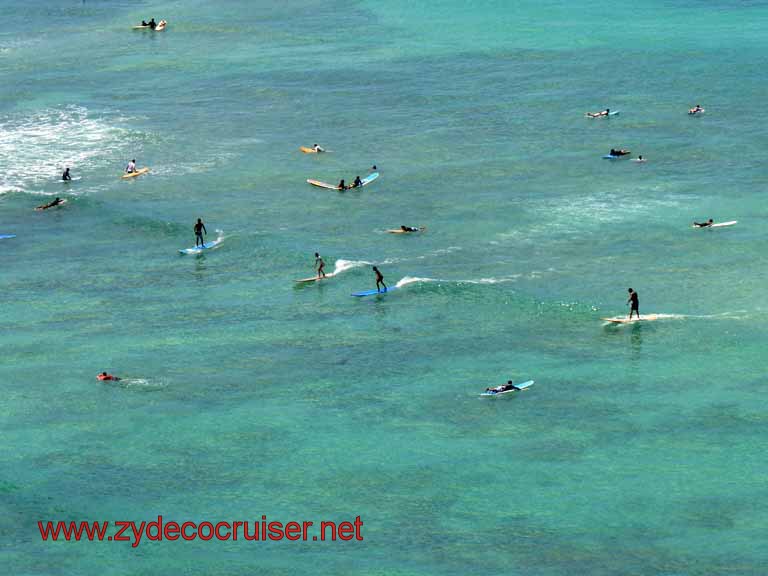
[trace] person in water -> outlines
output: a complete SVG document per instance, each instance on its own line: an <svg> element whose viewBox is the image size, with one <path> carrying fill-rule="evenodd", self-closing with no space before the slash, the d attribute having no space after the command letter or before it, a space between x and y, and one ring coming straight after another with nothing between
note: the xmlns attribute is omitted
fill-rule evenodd
<svg viewBox="0 0 768 576"><path fill-rule="evenodd" d="M194 226L194 231L196 240L196 248L199 242L200 247L204 245L203 231L207 235L207 231L204 224L200 218L198 217L197 222Z"/></svg>
<svg viewBox="0 0 768 576"><path fill-rule="evenodd" d="M642 155L639 155L636 161L639 162L646 162Z"/></svg>
<svg viewBox="0 0 768 576"><path fill-rule="evenodd" d="M408 226L402 225L401 224L400 230L404 232L419 232L421 228L416 228Z"/></svg>
<svg viewBox="0 0 768 576"><path fill-rule="evenodd" d="M611 157L612 156L621 156L629 154L630 152L629 150L619 149L614 149L612 148L610 152Z"/></svg>
<svg viewBox="0 0 768 576"><path fill-rule="evenodd" d="M689 114L695 114L704 110L699 103L695 107L689 110Z"/></svg>
<svg viewBox="0 0 768 576"><path fill-rule="evenodd" d="M629 297L627 303L631 305L629 317L629 320L631 320L634 312L636 313L638 321L640 319L639 308L639 302L638 293L631 288L628 289Z"/></svg>
<svg viewBox="0 0 768 576"><path fill-rule="evenodd" d="M699 223L694 221L694 223L693 223L695 227L710 227L714 224L713 219L709 218L707 222L703 223Z"/></svg>
<svg viewBox="0 0 768 576"><path fill-rule="evenodd" d="M71 181L72 179L71 175L70 174L70 169L71 168L67 167L62 175L62 180L65 181Z"/></svg>
<svg viewBox="0 0 768 576"><path fill-rule="evenodd" d="M128 164L125 169L125 172L129 174L137 172L136 171L136 160L132 159Z"/></svg>
<svg viewBox="0 0 768 576"><path fill-rule="evenodd" d="M371 170L375 172L376 170L377 172L377 166L374 164L371 168Z"/></svg>
<svg viewBox="0 0 768 576"><path fill-rule="evenodd" d="M122 379L118 377L107 373L108 372L102 372L101 374L97 375L97 379L101 381L119 381Z"/></svg>
<svg viewBox="0 0 768 576"><path fill-rule="evenodd" d="M326 151L316 143L315 143L312 148L316 153L321 153Z"/></svg>
<svg viewBox="0 0 768 576"><path fill-rule="evenodd" d="M486 392L496 393L508 391L513 390L520 391L521 389L515 386L512 380L508 380L507 384L502 385L491 388L486 388Z"/></svg>
<svg viewBox="0 0 768 576"><path fill-rule="evenodd" d="M607 108L606 110L600 112L594 113L587 113L588 116L594 118L594 117L607 116L610 114L610 109Z"/></svg>
<svg viewBox="0 0 768 576"><path fill-rule="evenodd" d="M318 252L315 252L315 265L317 272L317 278L325 277L326 275L324 271L324 261Z"/></svg>
<svg viewBox="0 0 768 576"><path fill-rule="evenodd" d="M151 18L150 22L147 24L151 27L150 28L154 30L155 29L157 25L154 19L155 18Z"/></svg>
<svg viewBox="0 0 768 576"><path fill-rule="evenodd" d="M42 205L39 206L35 209L39 210L43 210L47 209L51 207L57 206L63 203L63 199L62 201L59 197L56 197L52 202Z"/></svg>
<svg viewBox="0 0 768 576"><path fill-rule="evenodd" d="M348 188L345 183L345 179L341 179L340 182L337 187L340 190L344 190L348 189Z"/></svg>
<svg viewBox="0 0 768 576"><path fill-rule="evenodd" d="M387 291L387 287L384 281L383 275L382 275L377 267L373 266L372 268L376 275L376 284L377 292L382 292L380 285L383 286L385 292Z"/></svg>
<svg viewBox="0 0 768 576"><path fill-rule="evenodd" d="M359 175L357 175L351 187L354 188L359 187L363 185L362 181Z"/></svg>

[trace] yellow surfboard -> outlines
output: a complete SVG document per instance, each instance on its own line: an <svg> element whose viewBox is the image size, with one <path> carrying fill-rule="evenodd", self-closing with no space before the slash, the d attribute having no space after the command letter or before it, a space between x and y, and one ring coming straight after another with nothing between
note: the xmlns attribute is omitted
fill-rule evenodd
<svg viewBox="0 0 768 576"><path fill-rule="evenodd" d="M151 170L147 167L145 167L131 173L127 173L122 175L121 178L126 179L133 178L149 172Z"/></svg>

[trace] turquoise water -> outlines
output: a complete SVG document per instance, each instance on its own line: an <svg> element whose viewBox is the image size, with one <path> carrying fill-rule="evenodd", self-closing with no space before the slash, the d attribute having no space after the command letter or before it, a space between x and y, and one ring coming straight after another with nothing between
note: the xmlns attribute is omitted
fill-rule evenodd
<svg viewBox="0 0 768 576"><path fill-rule="evenodd" d="M765 76L768 8L763 2L649 2L596 9L587 2L351 2L59 2L0 2L0 232L19 235L0 242L3 327L0 337L0 552L10 574L436 574L765 574L766 552L765 376L766 264ZM173 520L364 520L363 542L235 542L41 543L37 520L153 520ZM605 327L599 318L624 314L627 287L639 291L642 312L665 315L657 323ZM342 194L308 186L307 177L332 182L366 175L374 163L382 176L367 188ZM199 256L181 256L199 216L222 246ZM296 287L293 280L311 275L315 250L342 274L324 284ZM532 390L505 398L479 399L479 391L508 380L537 380ZM400 290L382 297L355 300L349 293L373 287L372 263ZM162 34L131 30L129 26L151 16L170 22ZM601 159L614 146L647 157L647 164ZM731 229L691 230L690 222L708 218L740 221ZM131 157L153 172L128 182L118 177ZM428 226L421 236L386 235L401 224ZM585 110L621 109L612 119L585 120ZM303 156L297 147L319 142L333 153ZM104 369L127 378L111 386L94 379ZM57 195L69 199L59 210L33 211ZM698 118L684 112L698 102L708 110ZM65 165L79 181L56 182Z"/></svg>

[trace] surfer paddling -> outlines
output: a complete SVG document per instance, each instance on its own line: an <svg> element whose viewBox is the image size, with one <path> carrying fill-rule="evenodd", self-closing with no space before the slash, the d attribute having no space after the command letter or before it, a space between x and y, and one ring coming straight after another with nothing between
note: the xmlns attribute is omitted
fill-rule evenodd
<svg viewBox="0 0 768 576"><path fill-rule="evenodd" d="M316 143L315 143L312 148L312 150L316 153L320 153L325 152L325 149L320 146Z"/></svg>
<svg viewBox="0 0 768 576"><path fill-rule="evenodd" d="M64 203L65 202L58 197L57 196L54 200L49 203L37 206L34 210L45 210L52 207L58 206Z"/></svg>
<svg viewBox="0 0 768 576"><path fill-rule="evenodd" d="M639 307L639 302L638 293L631 288L628 289L629 296L627 302L630 306L629 320L631 320L634 312L636 313L638 321L640 320Z"/></svg>
<svg viewBox="0 0 768 576"><path fill-rule="evenodd" d="M383 275L382 275L377 267L373 265L372 269L376 275L376 284L377 292L382 292L380 286L383 286L385 292L387 291L387 287L384 281Z"/></svg>
<svg viewBox="0 0 768 576"><path fill-rule="evenodd" d="M610 114L610 108L609 110L608 108L603 111L592 113L590 112L586 113L587 116L593 118L605 116L609 116Z"/></svg>
<svg viewBox="0 0 768 576"><path fill-rule="evenodd" d="M324 271L324 261L317 251L315 254L315 265L317 272L317 278L325 277L326 275Z"/></svg>
<svg viewBox="0 0 768 576"><path fill-rule="evenodd" d="M492 393L497 393L509 391L513 390L520 391L521 389L514 385L512 380L508 380L507 384L500 385L492 388L486 388L485 392Z"/></svg>
<svg viewBox="0 0 768 576"><path fill-rule="evenodd" d="M694 228L695 227L701 228L706 227L710 227L714 224L713 219L709 218L707 222L701 223L693 221Z"/></svg>
<svg viewBox="0 0 768 576"><path fill-rule="evenodd" d="M196 241L195 246L204 246L204 242L203 233L208 234L204 224L200 218L198 218L197 222L194 226L194 230Z"/></svg>

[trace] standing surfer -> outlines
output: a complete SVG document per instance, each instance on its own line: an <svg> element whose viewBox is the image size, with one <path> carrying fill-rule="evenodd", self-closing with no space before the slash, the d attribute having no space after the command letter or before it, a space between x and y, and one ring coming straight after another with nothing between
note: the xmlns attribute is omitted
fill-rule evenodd
<svg viewBox="0 0 768 576"><path fill-rule="evenodd" d="M315 252L315 265L317 272L317 278L325 277L326 275L324 271L324 261L318 252Z"/></svg>
<svg viewBox="0 0 768 576"><path fill-rule="evenodd" d="M201 219L202 218L198 218L197 222L194 226L194 231L196 239L196 247L199 245L204 247L204 243L203 232L207 233L205 226Z"/></svg>
<svg viewBox="0 0 768 576"><path fill-rule="evenodd" d="M383 286L385 292L387 291L387 287L384 281L383 275L382 275L377 267L373 266L372 268L376 275L376 284L377 292L381 292L380 285Z"/></svg>
<svg viewBox="0 0 768 576"><path fill-rule="evenodd" d="M640 319L639 308L639 304L638 293L631 288L628 289L629 297L627 303L631 305L629 317L629 320L631 320L634 312L636 313L638 321Z"/></svg>

